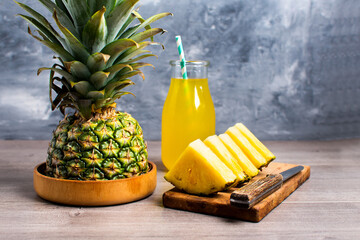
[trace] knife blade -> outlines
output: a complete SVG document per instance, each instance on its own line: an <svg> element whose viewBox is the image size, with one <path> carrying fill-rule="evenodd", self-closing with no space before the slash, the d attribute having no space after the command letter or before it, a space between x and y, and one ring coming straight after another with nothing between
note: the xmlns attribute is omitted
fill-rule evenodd
<svg viewBox="0 0 360 240"><path fill-rule="evenodd" d="M250 208L280 188L284 182L298 173L305 168L302 166L297 166L282 172L278 174L270 174L265 177L250 183L233 192L230 197L230 204L237 207L242 208Z"/></svg>

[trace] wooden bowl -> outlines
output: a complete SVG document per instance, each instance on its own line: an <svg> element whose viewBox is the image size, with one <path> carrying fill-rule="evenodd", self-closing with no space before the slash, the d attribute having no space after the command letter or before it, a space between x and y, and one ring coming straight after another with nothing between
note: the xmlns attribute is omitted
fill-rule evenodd
<svg viewBox="0 0 360 240"><path fill-rule="evenodd" d="M101 181L84 181L60 179L49 177L44 175L46 164L44 163L37 165L34 170L34 188L36 192L41 198L54 202L67 205L86 206L100 206L113 205L127 203L142 199L152 194L156 186L156 176L157 170L156 166L153 162L149 162L150 170L148 173L134 177L125 179Z"/></svg>

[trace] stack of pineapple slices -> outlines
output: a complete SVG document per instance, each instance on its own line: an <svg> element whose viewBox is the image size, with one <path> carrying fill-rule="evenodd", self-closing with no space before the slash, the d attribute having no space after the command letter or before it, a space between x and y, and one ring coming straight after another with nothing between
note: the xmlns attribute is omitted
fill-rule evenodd
<svg viewBox="0 0 360 240"><path fill-rule="evenodd" d="M229 128L225 133L218 136L214 135L207 138L203 142L199 139L189 144L169 172L165 175L165 179L178 188L192 194L201 195L208 195L220 191L225 190L242 182L249 180L258 174L262 167L266 166L276 158L242 123L238 123L234 126Z"/></svg>

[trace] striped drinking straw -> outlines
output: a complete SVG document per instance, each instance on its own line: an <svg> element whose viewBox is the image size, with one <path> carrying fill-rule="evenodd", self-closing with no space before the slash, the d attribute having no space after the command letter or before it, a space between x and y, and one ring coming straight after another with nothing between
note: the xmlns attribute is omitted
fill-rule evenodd
<svg viewBox="0 0 360 240"><path fill-rule="evenodd" d="M183 47L181 39L181 36L177 35L176 37L176 41L179 54L180 58L180 64L182 72L183 79L188 79L186 68L186 62Z"/></svg>

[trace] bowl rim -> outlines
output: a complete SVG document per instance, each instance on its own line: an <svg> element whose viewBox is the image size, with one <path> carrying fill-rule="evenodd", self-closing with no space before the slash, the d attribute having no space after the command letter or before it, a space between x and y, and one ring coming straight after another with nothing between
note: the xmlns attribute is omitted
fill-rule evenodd
<svg viewBox="0 0 360 240"><path fill-rule="evenodd" d="M51 177L45 175L39 171L39 168L44 166L45 164L46 166L46 162L43 162L35 166L34 170L33 171L36 176L52 181L65 182L70 183L89 184L97 184L112 183L116 183L130 181L140 178L157 170L156 164L152 161L148 161L150 170L146 173L138 176L122 179L110 180L102 180L96 181L92 180L84 181L79 180L63 179Z"/></svg>

